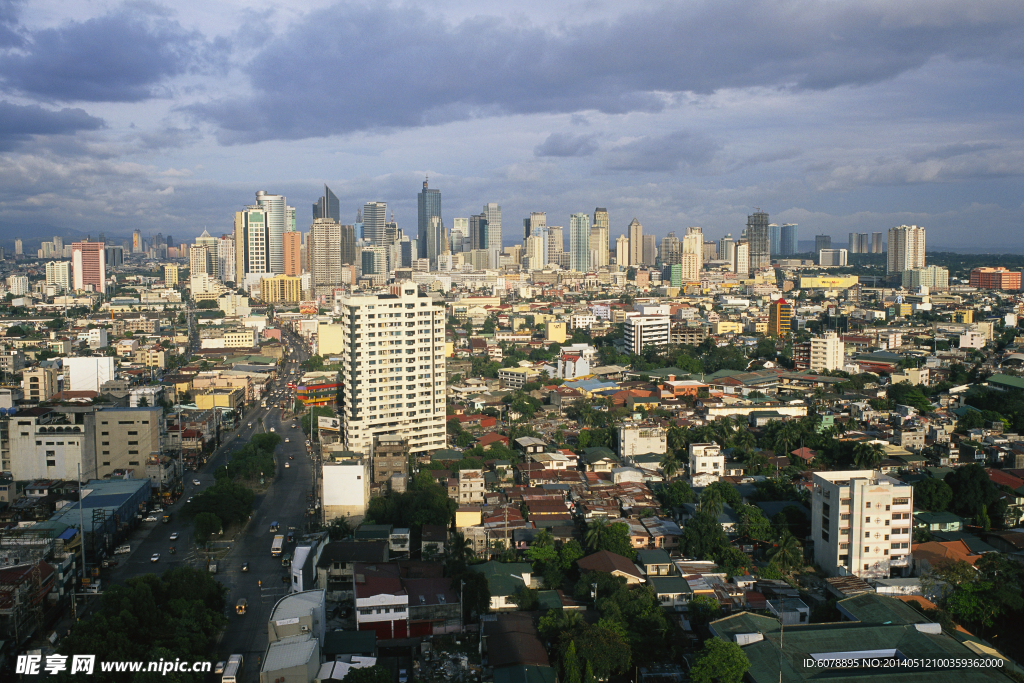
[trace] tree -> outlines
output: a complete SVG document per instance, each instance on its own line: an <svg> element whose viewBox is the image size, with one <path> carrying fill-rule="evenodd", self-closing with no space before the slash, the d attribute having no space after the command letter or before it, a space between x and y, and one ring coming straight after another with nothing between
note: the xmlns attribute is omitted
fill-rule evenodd
<svg viewBox="0 0 1024 683"><path fill-rule="evenodd" d="M539 590L524 586L509 598L521 611L533 611L537 609L539 602Z"/></svg>
<svg viewBox="0 0 1024 683"><path fill-rule="evenodd" d="M576 561L585 555L582 547L577 540L572 540L565 543L559 548L558 555L559 568L566 571L572 568Z"/></svg>
<svg viewBox="0 0 1024 683"><path fill-rule="evenodd" d="M351 668L342 680L345 683L391 683L392 679L392 675L389 669L378 664L369 667Z"/></svg>
<svg viewBox="0 0 1024 683"><path fill-rule="evenodd" d="M686 556L704 560L713 559L728 547L728 541L717 517L705 510L699 512L685 522L680 541L680 550Z"/></svg>
<svg viewBox="0 0 1024 683"><path fill-rule="evenodd" d="M857 444L854 448L854 458L855 466L860 469L872 470L880 464L885 455L885 451L881 444L875 443L867 443L863 442Z"/></svg>
<svg viewBox="0 0 1024 683"><path fill-rule="evenodd" d="M568 646L563 653L562 662L562 673L561 680L565 683L581 683L581 676L579 668L579 663L574 642L570 641Z"/></svg>
<svg viewBox="0 0 1024 683"><path fill-rule="evenodd" d="M662 457L661 464L662 470L666 480L672 480L679 471L679 461L675 454L671 449Z"/></svg>
<svg viewBox="0 0 1024 683"><path fill-rule="evenodd" d="M953 500L953 490L946 482L940 479L926 478L914 484L914 503L922 509L934 512L944 512Z"/></svg>
<svg viewBox="0 0 1024 683"><path fill-rule="evenodd" d="M335 517L327 526L328 535L331 541L343 540L351 536L353 531L347 517Z"/></svg>
<svg viewBox="0 0 1024 683"><path fill-rule="evenodd" d="M610 524L604 519L595 519L591 523L586 536L587 545L591 552L606 550L624 556L631 560L636 558L636 553L632 546L629 530L629 526L621 522Z"/></svg>
<svg viewBox="0 0 1024 683"><path fill-rule="evenodd" d="M203 545L208 542L210 536L219 534L222 530L222 523L220 518L215 514L211 512L203 512L196 515L194 522L194 533L197 544Z"/></svg>
<svg viewBox="0 0 1024 683"><path fill-rule="evenodd" d="M690 602L688 608L691 620L696 624L701 625L705 624L717 618L721 615L721 609L716 599L708 595L701 594L694 597Z"/></svg>
<svg viewBox="0 0 1024 683"><path fill-rule="evenodd" d="M740 518L739 533L758 540L767 541L773 536L773 530L770 522L765 516L762 510L756 506L743 504L736 511Z"/></svg>
<svg viewBox="0 0 1024 683"><path fill-rule="evenodd" d="M695 663L690 672L690 679L695 683L741 683L746 672L750 668L750 663L746 655L738 644L716 638L711 638L705 641L703 650L698 654Z"/></svg>
<svg viewBox="0 0 1024 683"><path fill-rule="evenodd" d="M777 545L776 545L768 551L769 560L784 570L795 568L802 565L803 561L803 557L802 548L797 538L786 530L783 533Z"/></svg>
<svg viewBox="0 0 1024 683"><path fill-rule="evenodd" d="M969 518L974 518L979 515L983 506L992 504L999 496L999 492L989 478L983 467L977 464L970 464L960 467L945 476L944 481L951 487L953 495L951 509L956 514Z"/></svg>
<svg viewBox="0 0 1024 683"><path fill-rule="evenodd" d="M575 633L574 637L567 642L563 641L559 654L563 657L570 643L574 645L580 659L589 662L593 669L593 676L598 679L605 680L614 674L628 670L631 658L631 647L618 633L599 626L586 625Z"/></svg>

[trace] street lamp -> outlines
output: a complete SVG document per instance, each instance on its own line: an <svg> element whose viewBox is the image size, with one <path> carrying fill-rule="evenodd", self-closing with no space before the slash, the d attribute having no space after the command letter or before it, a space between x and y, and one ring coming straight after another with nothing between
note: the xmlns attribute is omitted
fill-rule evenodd
<svg viewBox="0 0 1024 683"><path fill-rule="evenodd" d="M593 595L595 606L595 610L597 606L597 595L598 585L595 581L595 583L591 584L591 586L593 590Z"/></svg>

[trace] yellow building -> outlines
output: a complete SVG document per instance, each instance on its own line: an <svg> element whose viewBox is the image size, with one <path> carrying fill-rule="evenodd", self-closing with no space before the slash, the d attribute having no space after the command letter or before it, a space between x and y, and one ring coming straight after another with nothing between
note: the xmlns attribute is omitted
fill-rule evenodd
<svg viewBox="0 0 1024 683"><path fill-rule="evenodd" d="M245 394L244 390L240 389L218 388L214 388L196 392L194 399L196 406L201 410L209 410L215 408L223 408L233 410L238 410L242 408L244 404Z"/></svg>
<svg viewBox="0 0 1024 683"><path fill-rule="evenodd" d="M166 286L177 286L179 282L179 278L178 267L175 265L164 265L164 281Z"/></svg>
<svg viewBox="0 0 1024 683"><path fill-rule="evenodd" d="M712 324L712 334L718 335L725 334L741 334L743 330L742 322L734 321L720 321Z"/></svg>
<svg viewBox="0 0 1024 683"><path fill-rule="evenodd" d="M264 303L297 303L302 299L301 292L301 278L295 276L277 275L272 278L261 278L261 297Z"/></svg>
<svg viewBox="0 0 1024 683"><path fill-rule="evenodd" d="M957 309L954 314L954 322L965 324L973 324L973 309Z"/></svg>
<svg viewBox="0 0 1024 683"><path fill-rule="evenodd" d="M342 325L338 324L332 324L328 325L320 324L318 330L318 349L321 356L326 356L343 353L344 329Z"/></svg>
<svg viewBox="0 0 1024 683"><path fill-rule="evenodd" d="M453 357L454 353L454 342L445 342L445 358L449 358Z"/></svg>
<svg viewBox="0 0 1024 683"><path fill-rule="evenodd" d="M789 335L792 312L792 305L781 298L772 303L769 307L769 315L768 328L766 333L768 336L781 338Z"/></svg>
<svg viewBox="0 0 1024 683"><path fill-rule="evenodd" d="M825 277L800 277L799 284L800 289L846 289L852 287L858 283L858 276Z"/></svg>
<svg viewBox="0 0 1024 683"><path fill-rule="evenodd" d="M455 518L455 526L459 529L476 526L482 524L482 514L480 506L470 505L465 505L457 508Z"/></svg>
<svg viewBox="0 0 1024 683"><path fill-rule="evenodd" d="M546 341L560 344L565 343L567 336L567 326L565 321L548 321L546 324Z"/></svg>

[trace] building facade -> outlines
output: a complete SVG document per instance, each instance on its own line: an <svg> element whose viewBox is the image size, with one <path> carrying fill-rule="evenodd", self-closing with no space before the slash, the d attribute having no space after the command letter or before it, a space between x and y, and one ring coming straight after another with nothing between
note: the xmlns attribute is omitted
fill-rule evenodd
<svg viewBox="0 0 1024 683"><path fill-rule="evenodd" d="M88 290L102 294L106 293L105 277L106 265L106 254L103 242L84 241L72 243L73 288L77 291Z"/></svg>
<svg viewBox="0 0 1024 683"><path fill-rule="evenodd" d="M888 236L887 253L887 274L891 276L898 275L907 270L925 268L925 254L926 232L924 227L902 225L897 227L890 228Z"/></svg>

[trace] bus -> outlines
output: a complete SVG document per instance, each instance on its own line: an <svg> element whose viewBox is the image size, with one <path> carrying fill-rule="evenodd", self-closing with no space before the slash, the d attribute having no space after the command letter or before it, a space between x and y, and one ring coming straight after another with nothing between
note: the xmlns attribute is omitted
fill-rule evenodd
<svg viewBox="0 0 1024 683"><path fill-rule="evenodd" d="M243 658L241 654L231 654L221 679L222 683L238 683L242 680L243 666Z"/></svg>
<svg viewBox="0 0 1024 683"><path fill-rule="evenodd" d="M272 557L277 557L281 556L285 539L284 535L276 535L274 539L271 551Z"/></svg>

